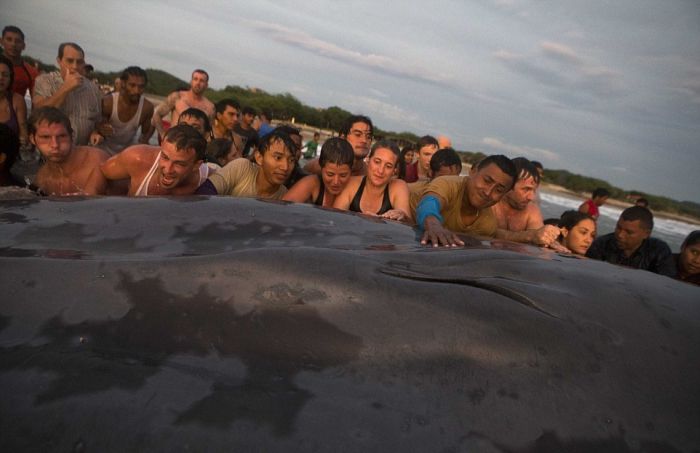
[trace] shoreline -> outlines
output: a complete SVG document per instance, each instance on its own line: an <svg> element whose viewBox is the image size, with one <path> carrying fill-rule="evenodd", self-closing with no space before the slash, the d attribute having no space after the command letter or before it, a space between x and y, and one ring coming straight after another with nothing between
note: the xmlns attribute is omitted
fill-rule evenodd
<svg viewBox="0 0 700 453"><path fill-rule="evenodd" d="M579 199L583 202L590 197L566 188L552 183L542 182L540 188L553 193L564 194L574 198ZM700 219L673 213L651 210L655 217L664 218L664 219L681 221L687 223L700 227ZM633 204L625 201L609 198L606 204L612 206L618 207L623 209L634 205Z"/></svg>

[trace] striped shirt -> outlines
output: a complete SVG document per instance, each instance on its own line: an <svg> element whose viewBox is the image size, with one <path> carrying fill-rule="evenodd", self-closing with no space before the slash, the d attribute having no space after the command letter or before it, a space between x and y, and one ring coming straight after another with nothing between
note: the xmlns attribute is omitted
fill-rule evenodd
<svg viewBox="0 0 700 453"><path fill-rule="evenodd" d="M98 86L86 78L79 87L68 93L63 104L59 107L69 118L73 131L74 145L88 145L90 134L95 129L95 125L101 118L101 102L102 94ZM34 95L48 98L54 95L64 82L59 70L51 73L39 75L35 80Z"/></svg>

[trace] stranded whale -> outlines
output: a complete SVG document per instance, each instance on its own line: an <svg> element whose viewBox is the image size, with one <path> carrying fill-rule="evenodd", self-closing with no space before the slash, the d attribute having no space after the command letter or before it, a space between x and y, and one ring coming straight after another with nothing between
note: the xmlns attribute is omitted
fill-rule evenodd
<svg viewBox="0 0 700 453"><path fill-rule="evenodd" d="M500 452L559 451L697 451L700 444L700 289L653 274L560 255L528 246L469 238L468 246L458 250L420 248L414 229L400 224L304 205L245 199L195 197L138 199L112 198L3 200L0 215L0 378L0 451L477 451Z"/></svg>

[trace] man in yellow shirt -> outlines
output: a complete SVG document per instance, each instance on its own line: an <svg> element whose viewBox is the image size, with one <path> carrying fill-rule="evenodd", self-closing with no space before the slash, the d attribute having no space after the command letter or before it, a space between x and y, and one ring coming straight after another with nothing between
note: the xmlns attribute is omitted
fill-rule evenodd
<svg viewBox="0 0 700 453"><path fill-rule="evenodd" d="M468 177L450 176L437 178L428 185L416 210L418 227L424 230L420 244L432 243L435 248L441 245L454 247L464 245L463 241L454 233L466 233L494 237L496 233L497 225L496 217L491 209L513 186L517 176L515 167L510 159L502 155L493 155L485 158L471 169Z"/></svg>

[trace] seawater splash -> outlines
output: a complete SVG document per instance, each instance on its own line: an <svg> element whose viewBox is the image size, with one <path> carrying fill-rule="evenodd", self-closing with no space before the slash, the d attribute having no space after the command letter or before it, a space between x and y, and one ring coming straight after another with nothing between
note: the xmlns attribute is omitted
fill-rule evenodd
<svg viewBox="0 0 700 453"><path fill-rule="evenodd" d="M666 241L674 252L678 252L682 242L688 234L694 230L700 229L700 225L696 225L677 220L655 217L654 222L654 229L653 236ZM545 190L540 190L541 207L544 218L555 217L559 217L563 211L571 209L577 210L581 203L580 199L557 193L549 192ZM598 221L598 235L606 234L614 231L615 226L620 214L624 208L613 206L605 205L600 208L601 215Z"/></svg>

